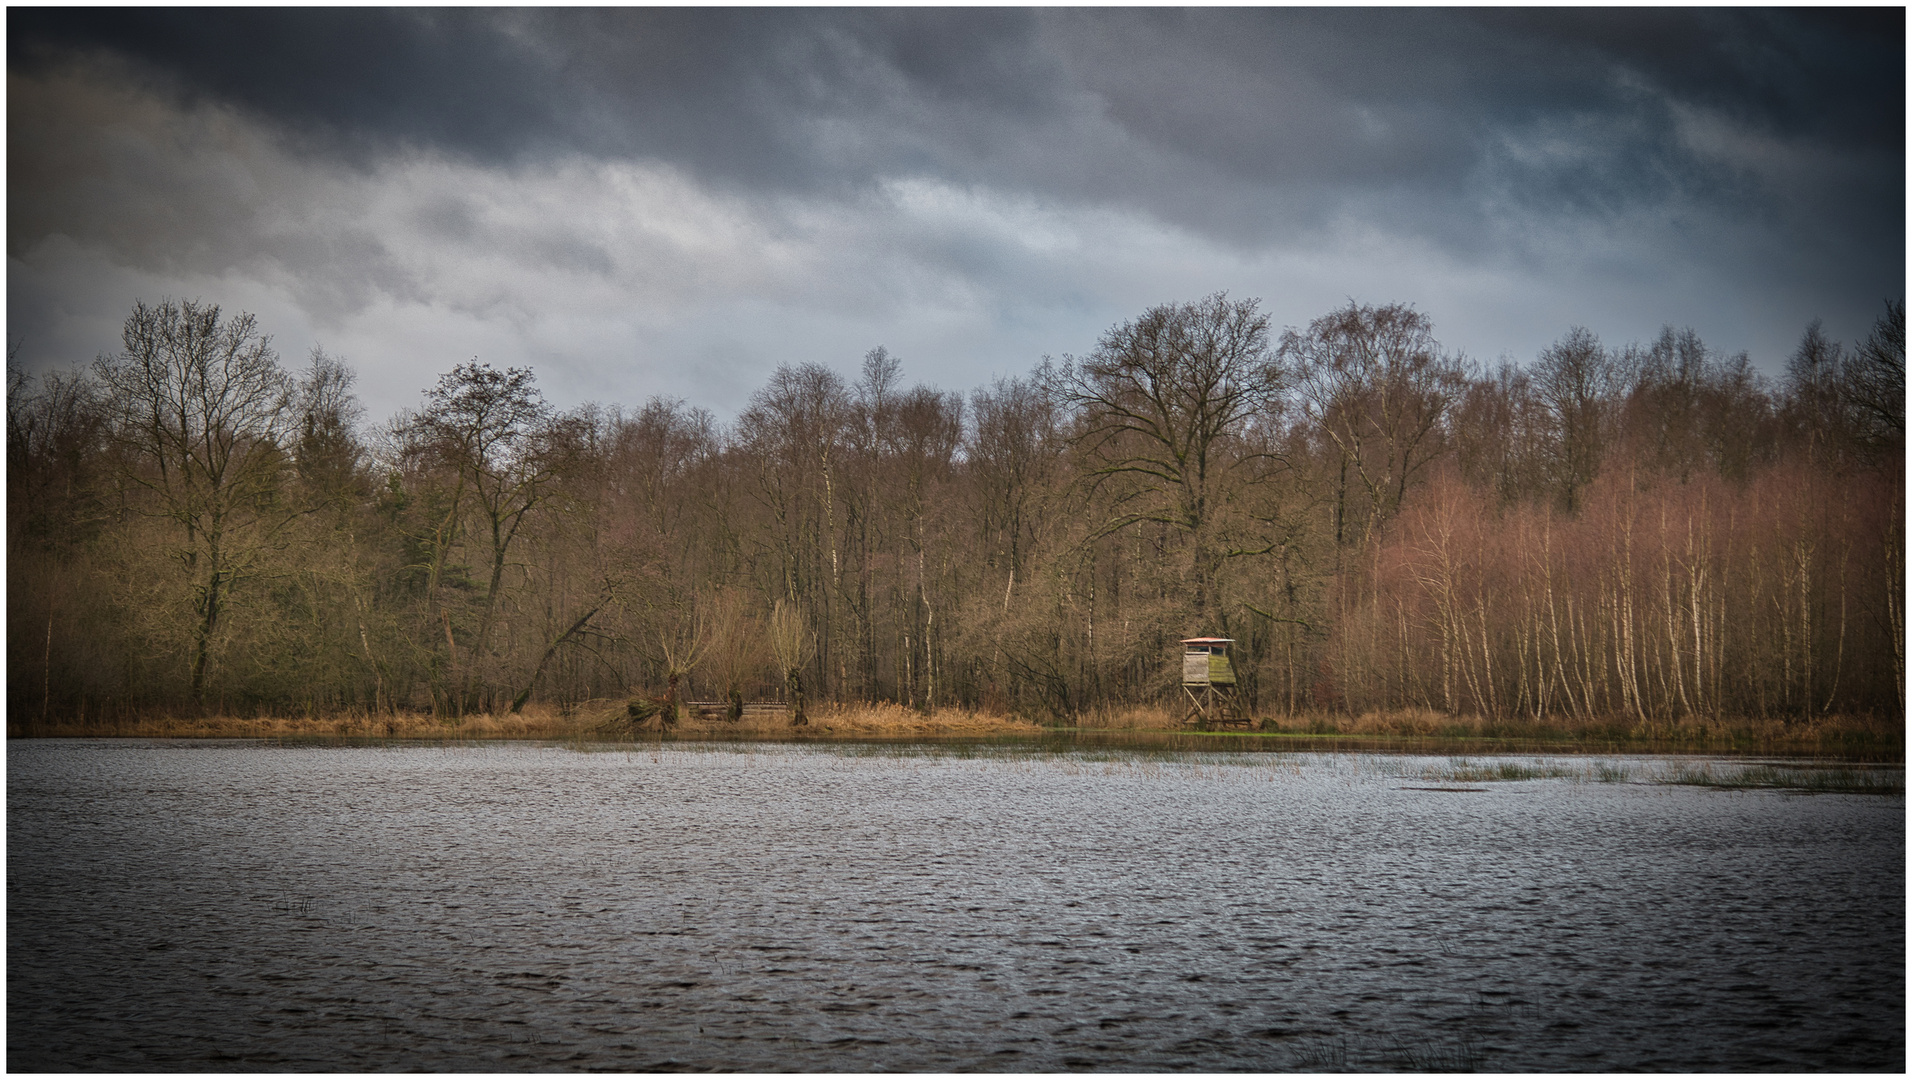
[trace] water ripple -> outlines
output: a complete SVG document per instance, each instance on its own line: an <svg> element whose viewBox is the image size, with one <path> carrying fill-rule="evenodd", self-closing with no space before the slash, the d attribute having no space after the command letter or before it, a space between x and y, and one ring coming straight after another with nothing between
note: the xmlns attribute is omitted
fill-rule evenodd
<svg viewBox="0 0 1912 1080"><path fill-rule="evenodd" d="M1904 1067L1904 798L1723 790L1563 779L1434 785L1409 763L1366 756L870 753L831 747L661 747L599 752L526 744L325 748L239 743L15 741L8 753L8 1068L19 1070L1197 1070L1860 1070Z"/></svg>

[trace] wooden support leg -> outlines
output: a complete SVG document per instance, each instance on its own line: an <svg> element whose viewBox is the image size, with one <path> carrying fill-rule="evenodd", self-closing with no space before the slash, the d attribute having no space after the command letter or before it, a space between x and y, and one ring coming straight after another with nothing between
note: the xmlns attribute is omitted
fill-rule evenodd
<svg viewBox="0 0 1912 1080"><path fill-rule="evenodd" d="M1185 684L1184 691L1190 702L1189 710L1183 723L1202 731L1206 726L1210 689L1206 686L1199 694Z"/></svg>

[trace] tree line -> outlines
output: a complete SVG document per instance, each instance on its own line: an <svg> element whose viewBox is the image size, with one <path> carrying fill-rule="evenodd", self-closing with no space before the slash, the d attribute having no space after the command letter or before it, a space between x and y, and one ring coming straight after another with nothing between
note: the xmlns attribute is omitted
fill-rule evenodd
<svg viewBox="0 0 1912 1080"><path fill-rule="evenodd" d="M1354 304L1278 332L1259 302L1220 296L1158 306L1112 328L1090 349L964 394L904 383L899 359L873 348L853 380L814 363L779 368L732 424L677 399L559 411L544 401L531 371L473 361L451 368L400 416L368 425L347 363L314 348L303 367L287 367L253 317L190 301L134 305L118 348L83 370L34 378L8 370L8 706L25 718L205 709L236 713L429 711L444 718L642 694L966 707L1060 720L1173 699L1182 637L1233 637L1242 693L1259 716L1414 708L1500 719L1812 716L1903 712L1903 304L1890 303L1863 342L1834 343L1813 323L1777 380L1677 329L1617 348L1576 327L1526 364L1477 365L1439 345L1429 316L1409 306Z"/></svg>

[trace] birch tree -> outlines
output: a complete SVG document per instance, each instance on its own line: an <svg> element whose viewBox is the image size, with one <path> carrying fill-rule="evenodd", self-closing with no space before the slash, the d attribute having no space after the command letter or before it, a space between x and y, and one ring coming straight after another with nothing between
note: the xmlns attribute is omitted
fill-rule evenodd
<svg viewBox="0 0 1912 1080"><path fill-rule="evenodd" d="M1319 427L1335 449L1331 478L1333 524L1337 542L1366 544L1399 509L1409 489L1443 450L1441 423L1465 386L1458 360L1440 351L1430 318L1405 305L1368 306L1352 303L1311 322L1305 332L1290 330L1281 338L1280 355L1294 368L1300 404L1308 420ZM1356 534L1354 518L1362 518Z"/></svg>

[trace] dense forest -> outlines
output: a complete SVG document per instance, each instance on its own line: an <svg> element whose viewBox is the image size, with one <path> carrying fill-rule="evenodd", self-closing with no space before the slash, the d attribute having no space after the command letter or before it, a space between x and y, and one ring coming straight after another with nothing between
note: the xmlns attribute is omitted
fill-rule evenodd
<svg viewBox="0 0 1912 1080"><path fill-rule="evenodd" d="M1617 348L1576 327L1528 362L1484 368L1440 346L1429 317L1409 306L1349 306L1279 332L1259 302L1219 296L1156 307L1110 330L1090 349L963 394L905 383L900 360L876 347L853 380L817 364L779 368L732 424L677 399L554 410L528 370L461 363L389 422L366 424L347 363L315 349L303 367L285 365L254 318L187 301L135 306L117 348L84 370L35 378L8 372L8 704L17 718L220 710L230 714L427 711L444 718L647 693L961 707L1067 721L1174 698L1183 636L1233 637L1242 691L1260 716L1415 708L1491 718L1811 717L1903 713L1903 304L1889 304L1866 340L1841 344L1810 325L1777 379L1679 329Z"/></svg>

